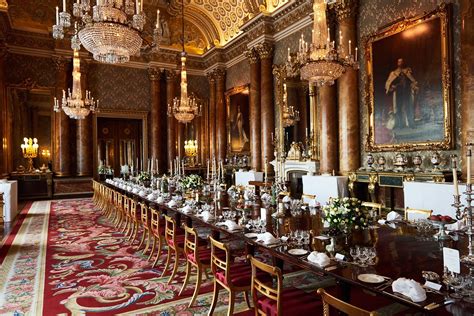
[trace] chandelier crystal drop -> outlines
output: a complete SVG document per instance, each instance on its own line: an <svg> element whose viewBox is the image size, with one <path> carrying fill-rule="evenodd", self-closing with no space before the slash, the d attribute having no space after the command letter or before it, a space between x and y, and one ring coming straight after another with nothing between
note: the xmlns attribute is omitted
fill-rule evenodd
<svg viewBox="0 0 474 316"><path fill-rule="evenodd" d="M73 78L72 92L69 88L67 93L63 89L63 96L60 104L59 100L55 97L54 100L54 111L59 113L62 109L71 119L84 119L91 112L95 112L98 107L99 101L91 97L91 92L87 90L85 92L85 99L83 99L82 94L80 64L80 60L78 51L74 49L73 68L72 76Z"/></svg>
<svg viewBox="0 0 474 316"><path fill-rule="evenodd" d="M65 35L65 30L72 25L72 19L75 19L75 33L71 38L71 48L74 50L79 50L82 43L85 49L93 54L93 58L98 61L104 63L116 64L128 62L131 56L139 55L140 51L143 47L144 38L142 33L146 22L146 17L143 11L143 1L123 0L97 0L96 5L91 7L90 0L78 0L74 2L72 16L67 11L66 0L63 0L63 11L59 13L59 8L56 6L56 23L53 27L53 38L58 39L63 39ZM162 34L159 17L159 11L158 9L156 24L153 33L153 42L145 46L153 51L157 50Z"/></svg>
<svg viewBox="0 0 474 316"><path fill-rule="evenodd" d="M283 94L282 118L283 127L288 127L293 126L300 120L300 116L299 111L292 106L289 106L288 103L287 91L287 87L286 82L283 86L284 89Z"/></svg>
<svg viewBox="0 0 474 316"><path fill-rule="evenodd" d="M291 54L290 49L288 49L288 59L286 65L288 74L295 73L295 69L299 69L301 79L308 81L317 86L332 85L337 79L343 75L347 68L358 69L357 52L357 46L353 55L350 39L348 42L348 49L343 51L342 46L343 40L341 32L339 34L338 48L336 48L335 41L331 41L329 28L327 27L326 10L328 0L314 0L313 7L314 17L312 35L312 42L309 46L302 35L299 41L299 48L295 56Z"/></svg>
<svg viewBox="0 0 474 316"><path fill-rule="evenodd" d="M183 50L181 53L181 70L180 75L181 79L180 88L180 97L174 97L172 104L168 104L168 116L172 117L174 116L178 122L185 124L189 123L193 120L195 116L200 116L201 112L201 108L200 105L194 96L188 95L187 82L186 59L186 55L184 43L184 4L183 2L182 13L182 40Z"/></svg>

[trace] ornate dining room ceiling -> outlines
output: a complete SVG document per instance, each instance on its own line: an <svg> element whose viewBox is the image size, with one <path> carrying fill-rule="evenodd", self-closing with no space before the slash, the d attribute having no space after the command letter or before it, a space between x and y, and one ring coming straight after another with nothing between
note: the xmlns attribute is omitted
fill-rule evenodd
<svg viewBox="0 0 474 316"><path fill-rule="evenodd" d="M185 23L187 23L185 34L186 50L191 53L202 54L213 46L222 47L238 36L241 32L240 27L247 21L260 12L272 12L291 0L273 0L269 1L255 0L185 0ZM61 4L59 0L7 0L9 17L13 29L18 30L46 34L51 32L51 27L54 23L55 15L54 7ZM147 25L149 35L153 26L151 22L156 15L156 10L160 8L163 33L163 39L161 46L180 49L181 45L180 41L181 37L180 16L182 0L144 0L144 10L147 15ZM72 0L67 0L68 4L72 6Z"/></svg>

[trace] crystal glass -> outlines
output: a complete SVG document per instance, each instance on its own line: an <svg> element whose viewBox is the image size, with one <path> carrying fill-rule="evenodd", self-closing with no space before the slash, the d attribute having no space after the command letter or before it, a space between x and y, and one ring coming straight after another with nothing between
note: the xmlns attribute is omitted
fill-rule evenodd
<svg viewBox="0 0 474 316"><path fill-rule="evenodd" d="M353 262L357 264L359 256L359 250L358 246L354 247L351 247L350 250L350 254L353 259Z"/></svg>
<svg viewBox="0 0 474 316"><path fill-rule="evenodd" d="M59 15L59 24L65 28L69 28L71 25L71 15L67 12L60 12Z"/></svg>
<svg viewBox="0 0 474 316"><path fill-rule="evenodd" d="M367 263L366 263L369 258L369 257L368 253L367 248L360 247L362 248L358 248L358 257L360 261L360 266L363 267L367 267Z"/></svg>
<svg viewBox="0 0 474 316"><path fill-rule="evenodd" d="M375 247L369 247L365 249L367 249L368 259L368 264L371 265L375 265L375 258L377 257L377 253Z"/></svg>
<svg viewBox="0 0 474 316"><path fill-rule="evenodd" d="M64 30L62 26L60 25L53 25L53 37L54 39L58 39L60 40L64 38Z"/></svg>

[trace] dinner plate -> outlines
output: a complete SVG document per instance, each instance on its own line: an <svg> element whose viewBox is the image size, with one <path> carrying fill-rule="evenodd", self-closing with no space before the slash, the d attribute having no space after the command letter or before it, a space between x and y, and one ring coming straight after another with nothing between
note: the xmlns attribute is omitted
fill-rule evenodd
<svg viewBox="0 0 474 316"><path fill-rule="evenodd" d="M248 238L256 238L258 234L256 233L246 233L244 236Z"/></svg>
<svg viewBox="0 0 474 316"><path fill-rule="evenodd" d="M288 252L289 254L299 256L304 255L308 253L308 251L304 249L292 249L288 250Z"/></svg>
<svg viewBox="0 0 474 316"><path fill-rule="evenodd" d="M386 279L381 276L376 274L361 274L357 277L361 282L376 284L384 282L385 280Z"/></svg>

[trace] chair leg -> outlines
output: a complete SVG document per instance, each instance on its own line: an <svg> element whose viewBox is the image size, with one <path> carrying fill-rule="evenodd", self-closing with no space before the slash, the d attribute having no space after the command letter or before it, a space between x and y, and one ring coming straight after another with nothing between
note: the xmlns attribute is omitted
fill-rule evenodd
<svg viewBox="0 0 474 316"><path fill-rule="evenodd" d="M217 304L217 302L219 291L221 286L220 285L217 281L214 280L214 287L213 296L210 308L208 314L208 316L212 316L214 312L215 308Z"/></svg>
<svg viewBox="0 0 474 316"><path fill-rule="evenodd" d="M178 296L182 296L181 295L187 286L188 284L189 279L191 272L192 267L190 262L188 261L187 260L186 267L186 273L185 277L184 282L180 291L178 295Z"/></svg>
<svg viewBox="0 0 474 316"><path fill-rule="evenodd" d="M141 241L140 242L137 249L140 249L143 245L145 240L146 234L146 230L147 229L143 228Z"/></svg>
<svg viewBox="0 0 474 316"><path fill-rule="evenodd" d="M133 238L131 242L132 245L135 241L138 233L139 227L139 226L137 222L134 222L134 233Z"/></svg>
<svg viewBox="0 0 474 316"><path fill-rule="evenodd" d="M148 262L149 261L152 259L156 246L156 239L153 235L153 239L152 246L150 254L148 258Z"/></svg>
<svg viewBox="0 0 474 316"><path fill-rule="evenodd" d="M168 245L167 257L164 269L162 273L161 277L164 277L168 268L170 262L171 256L171 249ZM155 263L156 265L156 260Z"/></svg>
<svg viewBox="0 0 474 316"><path fill-rule="evenodd" d="M188 306L188 308L192 308L191 307L194 303L199 293L200 288L202 280L202 272L198 267L197 275L197 279L194 292L190 302ZM206 270L205 268L204 270Z"/></svg>
<svg viewBox="0 0 474 316"><path fill-rule="evenodd" d="M158 262L161 255L162 247L162 242L161 238L159 239L158 240L158 248L155 261L154 262L152 266L152 268L154 268Z"/></svg>
<svg viewBox="0 0 474 316"><path fill-rule="evenodd" d="M235 303L235 293L234 291L230 291L229 296L229 304L227 316L232 316L233 314L234 307Z"/></svg>
<svg viewBox="0 0 474 316"><path fill-rule="evenodd" d="M125 234L127 241L130 237L129 236L131 228L131 222L127 217L126 226L126 230Z"/></svg>
<svg viewBox="0 0 474 316"><path fill-rule="evenodd" d="M246 291L244 291L244 299L249 309L251 309L250 301L249 299L248 292Z"/></svg>
<svg viewBox="0 0 474 316"><path fill-rule="evenodd" d="M143 254L146 254L148 251L150 247L150 236L151 234L149 229L146 229L146 232L147 236L145 250L144 248Z"/></svg>
<svg viewBox="0 0 474 316"><path fill-rule="evenodd" d="M176 275L179 263L179 254L177 250L175 250L175 258L172 273L167 283L168 285L172 283L173 280Z"/></svg>

